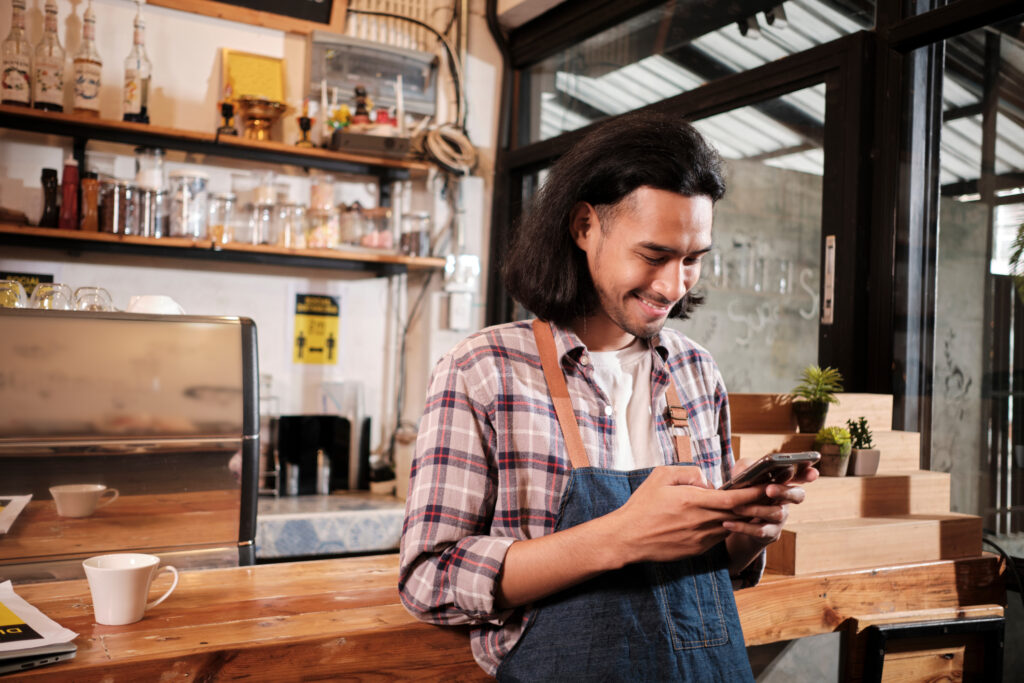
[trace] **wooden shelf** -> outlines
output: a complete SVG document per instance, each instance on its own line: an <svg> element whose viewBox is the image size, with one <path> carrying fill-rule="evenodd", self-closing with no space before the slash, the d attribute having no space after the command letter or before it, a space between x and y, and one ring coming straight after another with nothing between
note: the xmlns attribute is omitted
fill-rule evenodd
<svg viewBox="0 0 1024 683"><path fill-rule="evenodd" d="M286 164L359 175L372 175L389 180L407 179L411 173L425 173L431 166L425 161L356 154L313 148L303 148L272 141L262 142L235 136L224 136L152 125L78 116L73 114L49 112L11 105L0 105L0 128L4 128L71 137L86 140L100 140L133 145L162 147L190 152L279 164Z"/></svg>
<svg viewBox="0 0 1024 683"><path fill-rule="evenodd" d="M382 275L398 274L409 271L443 268L446 259L434 257L413 257L378 251L360 250L357 246L347 250L319 249L296 249L263 245L225 244L216 246L211 240L193 240L185 238L157 238L22 226L0 223L0 244L40 248L130 254L148 256L218 260L293 267L310 267L341 270L367 271Z"/></svg>

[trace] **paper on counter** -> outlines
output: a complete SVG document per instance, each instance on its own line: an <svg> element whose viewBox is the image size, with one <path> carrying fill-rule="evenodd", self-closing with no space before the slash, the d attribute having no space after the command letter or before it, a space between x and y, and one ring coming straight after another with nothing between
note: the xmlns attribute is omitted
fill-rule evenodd
<svg viewBox="0 0 1024 683"><path fill-rule="evenodd" d="M61 626L45 615L14 592L12 582L8 580L0 584L0 652L6 652L71 642L78 634Z"/></svg>
<svg viewBox="0 0 1024 683"><path fill-rule="evenodd" d="M0 496L0 534L7 533L14 521L31 499L33 495L8 496Z"/></svg>

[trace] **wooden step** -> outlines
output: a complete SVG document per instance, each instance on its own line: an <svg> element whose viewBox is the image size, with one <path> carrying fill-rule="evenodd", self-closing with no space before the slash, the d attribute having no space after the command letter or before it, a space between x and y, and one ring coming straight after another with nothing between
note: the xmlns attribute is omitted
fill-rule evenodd
<svg viewBox="0 0 1024 683"><path fill-rule="evenodd" d="M793 397L788 394L729 393L730 414L733 432L796 432L797 428L791 405ZM826 421L826 426L845 426L847 420L866 416L871 432L891 430L892 421L893 397L887 394L837 393L839 403L830 405Z"/></svg>
<svg viewBox="0 0 1024 683"><path fill-rule="evenodd" d="M755 459L772 452L796 452L812 450L815 435L789 432L763 433L734 432L731 437L734 457ZM879 469L880 473L915 471L920 470L920 435L915 432L889 431L873 431L873 439L876 447L881 451Z"/></svg>
<svg viewBox="0 0 1024 683"><path fill-rule="evenodd" d="M982 519L976 516L948 513L924 515L905 515L787 524L779 541L769 546L767 552L767 569L792 576L824 571L852 569L971 557L982 553Z"/></svg>
<svg viewBox="0 0 1024 683"><path fill-rule="evenodd" d="M856 420L865 416L872 433L892 430L893 400L892 395L887 394L837 393L838 404L830 405L826 418L826 426L845 426L848 419Z"/></svg>
<svg viewBox="0 0 1024 683"><path fill-rule="evenodd" d="M880 517L909 514L944 514L949 511L950 499L950 474L941 472L918 471L914 472L883 474L865 477L822 477L805 487L807 496L802 504L789 506L789 524L816 522L863 517Z"/></svg>

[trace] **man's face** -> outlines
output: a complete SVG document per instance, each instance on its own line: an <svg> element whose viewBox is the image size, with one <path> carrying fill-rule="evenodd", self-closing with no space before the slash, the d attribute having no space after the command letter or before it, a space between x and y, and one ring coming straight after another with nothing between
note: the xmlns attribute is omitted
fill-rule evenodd
<svg viewBox="0 0 1024 683"><path fill-rule="evenodd" d="M603 222L591 205L580 203L572 214L572 228L576 243L587 255L590 273L598 293L601 311L588 322L603 342L628 344L634 336L648 339L661 330L670 311L697 282L700 275L702 256L711 249L712 214L713 202L708 196L687 197L671 192L642 186L625 197L618 205L602 212Z"/></svg>

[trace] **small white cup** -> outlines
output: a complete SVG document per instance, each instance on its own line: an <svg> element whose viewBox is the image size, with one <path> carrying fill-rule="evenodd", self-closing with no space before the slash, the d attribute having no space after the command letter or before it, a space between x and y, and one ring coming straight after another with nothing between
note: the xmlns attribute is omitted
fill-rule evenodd
<svg viewBox="0 0 1024 683"><path fill-rule="evenodd" d="M178 571L171 565L159 566L160 560L157 556L146 554L120 553L92 557L82 561L92 596L95 616L98 625L124 625L140 621L145 611L161 603L174 591L178 582ZM170 571L173 575L173 584L159 599L146 603L152 581L161 571Z"/></svg>
<svg viewBox="0 0 1024 683"><path fill-rule="evenodd" d="M119 495L118 490L101 484L70 484L50 487L49 490L56 504L58 515L66 517L88 517L98 508L114 502ZM111 494L109 498L101 501L102 497Z"/></svg>

